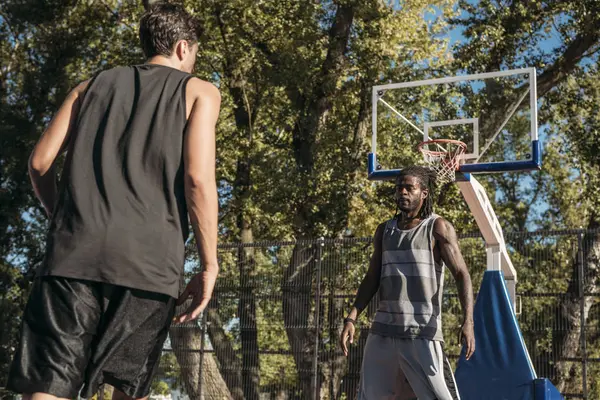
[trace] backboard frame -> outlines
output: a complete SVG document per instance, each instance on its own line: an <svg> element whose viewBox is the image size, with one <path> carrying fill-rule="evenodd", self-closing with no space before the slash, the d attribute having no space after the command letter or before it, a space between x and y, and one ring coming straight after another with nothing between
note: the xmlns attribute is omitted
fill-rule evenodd
<svg viewBox="0 0 600 400"><path fill-rule="evenodd" d="M377 162L377 119L378 105L380 101L387 106L390 107L382 98L386 90L436 85L466 81L482 80L486 79L504 77L521 74L526 75L529 85L530 119L531 151L529 159L521 160L481 163L463 163L457 171L463 174L496 173L537 170L541 168L542 159L541 154L541 148L538 136L536 71L534 67L483 73L405 82L373 86L372 91L372 148L368 156L368 180L393 180L402 169L383 169ZM443 123L457 120L430 122L423 132L403 116L396 112L403 119L424 135L424 141L429 139L428 134L429 128ZM474 138L479 142L478 127L477 125L477 134ZM498 131L499 132L507 121L508 117ZM461 174L457 174L457 179ZM516 108L510 114L515 112Z"/></svg>
<svg viewBox="0 0 600 400"><path fill-rule="evenodd" d="M464 119L457 119L440 121L432 122L424 122L424 141L428 141L432 139L429 134L431 128L443 127L446 126L463 125L468 124L473 125L473 145L472 152L464 154L459 158L464 159L476 159L479 155L479 118L466 118Z"/></svg>

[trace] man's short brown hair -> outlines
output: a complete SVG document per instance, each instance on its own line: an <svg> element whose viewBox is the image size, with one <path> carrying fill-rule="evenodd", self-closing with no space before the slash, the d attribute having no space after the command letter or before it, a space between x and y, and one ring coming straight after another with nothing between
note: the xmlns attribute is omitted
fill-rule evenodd
<svg viewBox="0 0 600 400"><path fill-rule="evenodd" d="M170 57L172 55L176 44L179 40L184 40L189 41L190 45L198 42L197 26L192 16L181 6L164 2L160 2L151 6L147 12L141 18L139 30L139 36L144 55L149 58L159 55Z"/></svg>

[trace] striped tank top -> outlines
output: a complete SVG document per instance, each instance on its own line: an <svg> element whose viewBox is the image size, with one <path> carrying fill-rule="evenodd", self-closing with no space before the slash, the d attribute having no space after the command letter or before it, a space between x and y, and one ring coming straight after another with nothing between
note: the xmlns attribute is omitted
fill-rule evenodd
<svg viewBox="0 0 600 400"><path fill-rule="evenodd" d="M382 239L382 261L379 294L379 306L370 331L376 334L404 338L420 338L443 341L441 313L444 273L444 264L435 262L433 250L433 228L437 215L433 214L412 229L402 230L397 227L396 219L387 221Z"/></svg>

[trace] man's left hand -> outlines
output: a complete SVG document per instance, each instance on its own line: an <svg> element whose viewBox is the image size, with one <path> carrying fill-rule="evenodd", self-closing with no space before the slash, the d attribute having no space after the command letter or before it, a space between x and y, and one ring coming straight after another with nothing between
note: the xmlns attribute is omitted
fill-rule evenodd
<svg viewBox="0 0 600 400"><path fill-rule="evenodd" d="M463 323L459 337L459 342L464 344L466 347L466 360L469 360L472 355L475 351L475 343L474 328L474 324L472 320L468 320Z"/></svg>

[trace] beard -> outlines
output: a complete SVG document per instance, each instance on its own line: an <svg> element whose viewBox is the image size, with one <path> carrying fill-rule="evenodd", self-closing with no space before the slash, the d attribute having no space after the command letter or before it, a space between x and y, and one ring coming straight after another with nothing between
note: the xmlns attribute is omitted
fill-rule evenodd
<svg viewBox="0 0 600 400"><path fill-rule="evenodd" d="M399 199L395 202L399 210L405 213L408 213L413 212L419 209L420 207L420 201L418 200L412 200L404 198L403 199Z"/></svg>

